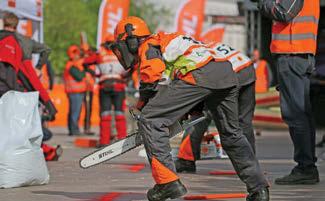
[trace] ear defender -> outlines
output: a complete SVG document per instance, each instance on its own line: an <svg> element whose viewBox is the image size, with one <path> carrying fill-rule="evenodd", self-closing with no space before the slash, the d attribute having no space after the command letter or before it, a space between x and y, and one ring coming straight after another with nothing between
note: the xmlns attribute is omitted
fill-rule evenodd
<svg viewBox="0 0 325 201"><path fill-rule="evenodd" d="M126 41L127 46L130 52L134 54L135 53L137 53L139 45L139 42L137 37L132 34L133 29L134 31L133 25L129 23L125 25L125 30L127 34Z"/></svg>

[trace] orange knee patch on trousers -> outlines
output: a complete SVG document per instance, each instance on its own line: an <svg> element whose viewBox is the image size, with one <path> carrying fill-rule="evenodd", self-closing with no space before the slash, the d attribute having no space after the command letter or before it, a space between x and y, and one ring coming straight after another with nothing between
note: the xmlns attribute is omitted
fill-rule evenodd
<svg viewBox="0 0 325 201"><path fill-rule="evenodd" d="M151 163L152 171L152 175L157 184L163 184L178 180L179 178L175 173L161 163L154 157L153 156Z"/></svg>
<svg viewBox="0 0 325 201"><path fill-rule="evenodd" d="M182 142L179 149L178 158L180 158L186 160L194 161L194 157L192 148L190 139L190 135L187 135L183 141Z"/></svg>

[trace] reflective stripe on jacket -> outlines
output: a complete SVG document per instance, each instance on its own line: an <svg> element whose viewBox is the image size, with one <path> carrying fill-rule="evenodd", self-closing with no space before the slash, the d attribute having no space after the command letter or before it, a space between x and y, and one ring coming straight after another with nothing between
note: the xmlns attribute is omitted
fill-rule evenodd
<svg viewBox="0 0 325 201"><path fill-rule="evenodd" d="M289 23L276 21L273 22L272 31L272 41L270 47L272 53L291 53L296 54L303 53L307 53L316 54L317 33L320 10L319 0L304 0L304 4L302 9L296 17Z"/></svg>

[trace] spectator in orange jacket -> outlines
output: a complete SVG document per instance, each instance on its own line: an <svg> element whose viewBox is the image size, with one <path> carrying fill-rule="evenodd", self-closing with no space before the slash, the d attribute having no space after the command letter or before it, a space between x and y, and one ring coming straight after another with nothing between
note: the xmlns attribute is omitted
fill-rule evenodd
<svg viewBox="0 0 325 201"><path fill-rule="evenodd" d="M255 92L258 93L264 93L268 91L270 85L271 79L270 81L271 76L271 72L269 72L269 68L268 64L266 60L260 58L260 53L258 50L254 50L253 55L253 60L256 73Z"/></svg>
<svg viewBox="0 0 325 201"><path fill-rule="evenodd" d="M64 78L65 90L68 96L69 101L69 105L68 124L69 136L80 135L79 125L78 124L83 101L86 90L86 84L85 71L83 65L83 60L80 56L80 51L79 47L75 45L71 45L68 49L67 52L69 59L66 64L63 77Z"/></svg>

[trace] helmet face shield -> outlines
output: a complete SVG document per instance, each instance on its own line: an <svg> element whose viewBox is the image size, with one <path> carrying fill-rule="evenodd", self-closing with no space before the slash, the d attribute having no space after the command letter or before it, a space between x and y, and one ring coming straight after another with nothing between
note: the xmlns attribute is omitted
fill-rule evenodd
<svg viewBox="0 0 325 201"><path fill-rule="evenodd" d="M125 41L121 40L119 40L111 46L111 48L113 52L114 53L125 70L129 70L131 67L132 69L135 62L135 57L129 50Z"/></svg>

